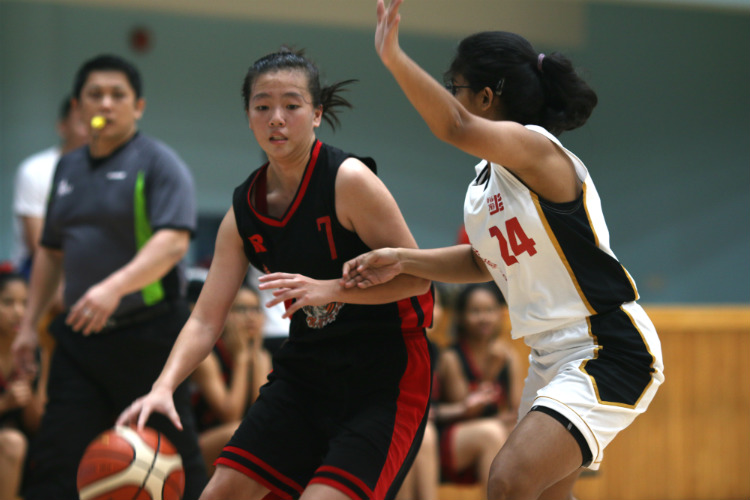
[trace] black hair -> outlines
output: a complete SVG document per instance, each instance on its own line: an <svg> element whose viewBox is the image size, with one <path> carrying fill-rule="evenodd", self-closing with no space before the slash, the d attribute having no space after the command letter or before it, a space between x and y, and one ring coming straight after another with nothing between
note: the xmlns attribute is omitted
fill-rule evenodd
<svg viewBox="0 0 750 500"><path fill-rule="evenodd" d="M254 62L247 72L242 85L242 94L246 112L249 108L249 101L253 84L260 75L270 72L291 69L304 71L308 79L308 89L312 97L313 107L322 106L324 120L335 130L336 126L340 124L335 108L344 107L352 108L352 104L338 94L345 90L345 86L358 81L354 79L345 80L335 83L329 86L321 87L319 70L313 62L305 56L303 50L295 51L288 47L284 46L278 51L266 55Z"/></svg>
<svg viewBox="0 0 750 500"><path fill-rule="evenodd" d="M456 336L460 338L463 334L463 322L469 301L472 295L478 290L485 290L495 297L499 305L503 306L507 305L505 299L497 285L493 282L487 282L485 283L475 283L464 286L456 297L454 305L454 311L456 320L455 323Z"/></svg>
<svg viewBox="0 0 750 500"><path fill-rule="evenodd" d="M61 102L58 112L58 120L62 122L66 120L69 116L72 108L71 98L68 94Z"/></svg>
<svg viewBox="0 0 750 500"><path fill-rule="evenodd" d="M14 271L8 270L4 267L0 267L0 292L4 291L7 285L12 282L17 281L23 282L24 284L28 283L24 276Z"/></svg>
<svg viewBox="0 0 750 500"><path fill-rule="evenodd" d="M142 96L142 82L140 74L136 67L128 61L116 55L104 54L95 57L83 63L77 72L74 80L73 93L73 97L81 98L81 92L90 74L95 71L113 71L122 72L126 77L135 94L135 98L138 99Z"/></svg>
<svg viewBox="0 0 750 500"><path fill-rule="evenodd" d="M541 126L557 136L568 130L572 130L585 124L598 100L596 94L576 72L570 60L562 54L555 52L548 55L539 54L525 38L517 34L500 31L474 33L460 42L455 57L445 75L446 79L462 74L474 92L478 92L487 87L493 88L502 102L504 118L526 125L533 124Z"/></svg>

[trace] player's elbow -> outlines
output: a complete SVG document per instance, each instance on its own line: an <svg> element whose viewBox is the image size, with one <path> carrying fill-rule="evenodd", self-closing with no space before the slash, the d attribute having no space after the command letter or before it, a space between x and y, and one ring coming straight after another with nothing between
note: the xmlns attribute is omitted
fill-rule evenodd
<svg viewBox="0 0 750 500"><path fill-rule="evenodd" d="M413 277L414 281L415 295L422 295L428 293L430 289L432 281L426 279L417 277Z"/></svg>
<svg viewBox="0 0 750 500"><path fill-rule="evenodd" d="M467 133L467 128L466 117L458 110L456 110L445 120L431 127L431 130L436 137L442 141L455 146L459 147Z"/></svg>
<svg viewBox="0 0 750 500"><path fill-rule="evenodd" d="M164 245L167 254L172 261L177 262L181 260L188 252L190 243L190 234L188 231L178 230L161 230L165 232L165 236L167 240L166 245Z"/></svg>

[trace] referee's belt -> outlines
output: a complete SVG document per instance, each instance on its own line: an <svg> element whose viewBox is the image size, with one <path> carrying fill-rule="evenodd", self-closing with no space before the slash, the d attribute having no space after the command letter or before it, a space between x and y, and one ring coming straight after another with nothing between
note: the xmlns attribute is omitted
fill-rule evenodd
<svg viewBox="0 0 750 500"><path fill-rule="evenodd" d="M136 325L159 317L167 314L175 309L175 303L171 301L164 301L152 306L146 307L125 313L119 316L109 318L100 333L104 333L121 329Z"/></svg>

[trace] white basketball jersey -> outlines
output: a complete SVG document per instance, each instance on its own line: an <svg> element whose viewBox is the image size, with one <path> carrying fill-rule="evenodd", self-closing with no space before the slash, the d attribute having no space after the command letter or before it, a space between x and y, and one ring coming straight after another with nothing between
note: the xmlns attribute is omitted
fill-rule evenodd
<svg viewBox="0 0 750 500"><path fill-rule="evenodd" d="M469 186L464 205L464 220L467 234L475 252L482 259L506 298L511 320L512 336L516 338L551 330L592 315L613 309L639 298L635 284L609 247L609 235L601 208L600 198L584 164L561 145L557 138L541 127L529 125L527 129L540 133L556 144L571 158L583 187L582 196L570 203L551 203L539 198L508 170L500 165L483 161L476 166L477 177Z"/></svg>

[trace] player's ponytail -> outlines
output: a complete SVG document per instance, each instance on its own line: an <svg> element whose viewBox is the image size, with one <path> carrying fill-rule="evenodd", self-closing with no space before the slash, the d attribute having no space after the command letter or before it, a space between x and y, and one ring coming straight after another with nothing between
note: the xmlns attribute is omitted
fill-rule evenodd
<svg viewBox="0 0 750 500"><path fill-rule="evenodd" d="M597 95L589 86L576 72L570 60L560 53L553 53L547 56L541 53L537 56L539 76L544 90L544 103L540 113L539 124L557 136L565 131L577 128L585 124L592 112L598 101Z"/></svg>

